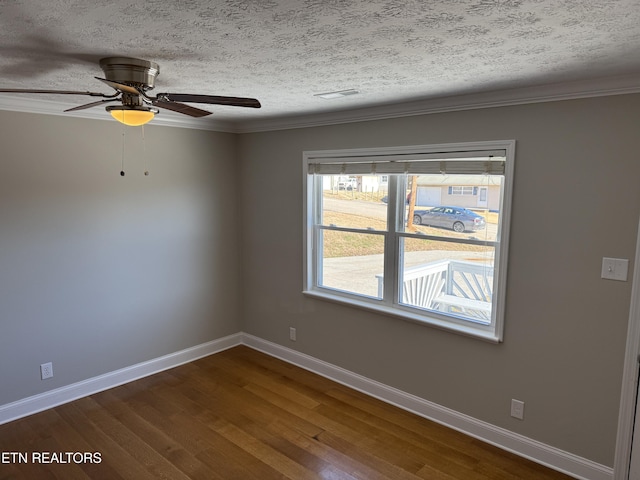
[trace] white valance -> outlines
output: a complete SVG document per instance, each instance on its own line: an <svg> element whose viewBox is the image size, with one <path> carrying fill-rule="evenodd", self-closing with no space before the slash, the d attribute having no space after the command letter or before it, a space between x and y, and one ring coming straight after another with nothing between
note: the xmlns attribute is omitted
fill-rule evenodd
<svg viewBox="0 0 640 480"><path fill-rule="evenodd" d="M308 158L309 174L334 175L404 174L422 175L431 174L454 174L477 175L481 174L498 175L503 175L505 171L506 155L506 150L484 150L480 151L447 152L439 153L400 153L373 155L362 155L334 156L330 154L316 157L311 154Z"/></svg>

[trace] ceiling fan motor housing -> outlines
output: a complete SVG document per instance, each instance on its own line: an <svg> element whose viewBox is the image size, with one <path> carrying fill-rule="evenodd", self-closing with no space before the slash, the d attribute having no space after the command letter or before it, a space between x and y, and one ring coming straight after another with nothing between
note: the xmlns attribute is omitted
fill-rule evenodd
<svg viewBox="0 0 640 480"><path fill-rule="evenodd" d="M144 104L143 100L141 95L134 95L123 91L121 99L122 105L132 107L143 106Z"/></svg>
<svg viewBox="0 0 640 480"><path fill-rule="evenodd" d="M100 60L100 65L105 75L105 79L118 83L138 87L145 91L153 89L154 87L155 78L159 75L159 66L157 63L140 59L124 57L108 57Z"/></svg>

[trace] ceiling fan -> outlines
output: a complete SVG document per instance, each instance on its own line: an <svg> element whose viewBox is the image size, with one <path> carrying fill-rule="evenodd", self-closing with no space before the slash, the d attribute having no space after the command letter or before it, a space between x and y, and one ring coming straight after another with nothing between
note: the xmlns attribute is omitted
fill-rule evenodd
<svg viewBox="0 0 640 480"><path fill-rule="evenodd" d="M154 96L150 96L146 93L154 88L155 79L159 74L159 65L154 62L140 59L124 57L107 57L99 61L101 67L106 78L94 77L116 90L113 94L105 94L100 92L59 90L31 89L0 89L0 93L50 94L75 95L85 95L104 98L100 100L68 109L64 112L81 110L112 102L120 102L120 105L107 106L106 110L117 120L127 125L134 126L143 125L151 121L161 108L170 110L193 117L203 117L211 114L211 112L185 104L192 103L260 108L261 104L258 100L250 98L190 94L168 93L159 93Z"/></svg>

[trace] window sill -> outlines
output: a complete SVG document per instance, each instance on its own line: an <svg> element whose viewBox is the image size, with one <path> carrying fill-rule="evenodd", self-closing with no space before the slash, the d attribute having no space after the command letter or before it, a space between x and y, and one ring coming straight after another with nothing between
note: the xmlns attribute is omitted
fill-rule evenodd
<svg viewBox="0 0 640 480"><path fill-rule="evenodd" d="M360 300L331 292L327 292L315 290L306 290L302 292L305 296L374 312L427 326L478 339L496 344L501 342L501 339L492 331L472 327L441 320L434 316L428 316L414 313L410 311L381 304L378 305L364 300Z"/></svg>

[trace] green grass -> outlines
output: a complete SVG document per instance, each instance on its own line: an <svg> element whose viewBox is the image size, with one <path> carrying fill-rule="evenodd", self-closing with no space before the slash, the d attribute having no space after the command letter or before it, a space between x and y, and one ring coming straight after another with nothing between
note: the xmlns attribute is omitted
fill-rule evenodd
<svg viewBox="0 0 640 480"><path fill-rule="evenodd" d="M384 247L384 238L379 235L355 234L357 233L330 231L324 231L324 258L335 258L379 254L383 253Z"/></svg>

